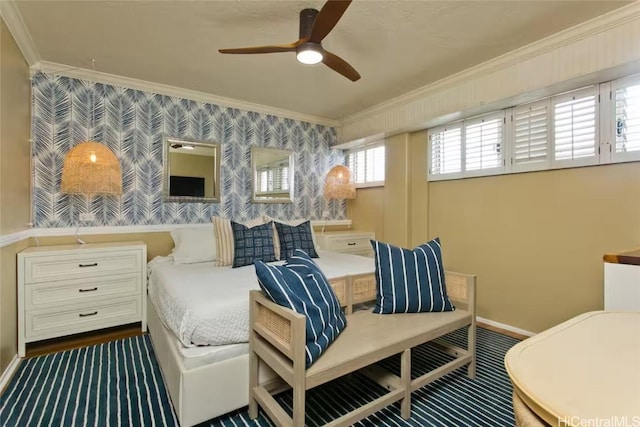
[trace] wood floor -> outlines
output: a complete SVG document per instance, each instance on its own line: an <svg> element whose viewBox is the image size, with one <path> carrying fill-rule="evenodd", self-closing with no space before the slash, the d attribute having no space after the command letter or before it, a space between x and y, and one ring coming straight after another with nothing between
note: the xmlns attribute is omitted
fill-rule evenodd
<svg viewBox="0 0 640 427"><path fill-rule="evenodd" d="M26 358L88 346L144 334L141 332L141 325L139 322L126 325L78 334L71 336L46 340L28 344L26 348Z"/></svg>
<svg viewBox="0 0 640 427"><path fill-rule="evenodd" d="M32 357L98 344L139 335L142 335L140 323L132 323L134 324L125 325L71 336L42 341L34 343L28 344L26 350L26 357ZM526 336L485 324L478 323L478 327L480 327L512 337L519 340L523 340L527 338Z"/></svg>

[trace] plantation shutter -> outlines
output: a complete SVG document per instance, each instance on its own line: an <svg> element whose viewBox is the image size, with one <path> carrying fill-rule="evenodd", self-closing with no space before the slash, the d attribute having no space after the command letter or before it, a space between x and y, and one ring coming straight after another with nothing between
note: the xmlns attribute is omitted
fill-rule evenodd
<svg viewBox="0 0 640 427"><path fill-rule="evenodd" d="M503 141L504 117L504 112L481 117L464 122L465 133L465 171L477 171L504 167L504 148Z"/></svg>
<svg viewBox="0 0 640 427"><path fill-rule="evenodd" d="M284 190L289 190L289 168L285 166L281 168L281 176L282 174L281 183L281 189Z"/></svg>
<svg viewBox="0 0 640 427"><path fill-rule="evenodd" d="M452 174L462 174L462 122L452 125L433 129L429 134L430 156L429 177L433 177L433 179L438 179L438 175L448 175L447 178Z"/></svg>
<svg viewBox="0 0 640 427"><path fill-rule="evenodd" d="M597 88L593 87L554 97L552 101L554 108L554 166L575 166L598 163L597 140L598 131L597 124Z"/></svg>
<svg viewBox="0 0 640 427"><path fill-rule="evenodd" d="M349 153L347 160L347 164L353 176L355 184L380 184L384 183L385 177L385 149L384 145L377 145L375 146L362 149Z"/></svg>
<svg viewBox="0 0 640 427"><path fill-rule="evenodd" d="M640 78L625 79L613 83L614 90L613 94L615 102L615 119L614 123L615 142L612 151L612 158L614 161L635 160L640 159Z"/></svg>
<svg viewBox="0 0 640 427"><path fill-rule="evenodd" d="M550 116L550 102L548 98L544 100L513 108L513 142L512 167L514 171L523 171L549 168Z"/></svg>

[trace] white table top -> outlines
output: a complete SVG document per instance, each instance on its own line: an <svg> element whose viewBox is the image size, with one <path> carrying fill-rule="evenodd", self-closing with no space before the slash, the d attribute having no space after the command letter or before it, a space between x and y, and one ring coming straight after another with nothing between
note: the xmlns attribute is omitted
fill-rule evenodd
<svg viewBox="0 0 640 427"><path fill-rule="evenodd" d="M598 311L583 314L517 344L508 351L505 357L505 365L516 391L523 401L538 415L552 425L558 425L563 420L571 420L566 425L579 424L583 420L625 418L629 426L635 421L640 423L640 312L612 312Z"/></svg>

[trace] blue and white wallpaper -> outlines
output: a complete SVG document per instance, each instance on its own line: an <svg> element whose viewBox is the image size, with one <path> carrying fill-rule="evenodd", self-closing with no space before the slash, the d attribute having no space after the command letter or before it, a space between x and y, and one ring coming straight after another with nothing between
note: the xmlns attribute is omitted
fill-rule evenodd
<svg viewBox="0 0 640 427"><path fill-rule="evenodd" d="M32 80L33 213L34 227L71 227L77 224L79 213L88 211L86 197L60 193L60 184L64 158L69 149L84 140L91 139L106 144L120 159L123 176L123 194L119 196L93 196L89 208L96 218L90 226L106 226L191 223L206 223L215 215L228 217L240 221L266 214L279 218L303 218L320 219L324 210L329 210L331 219L345 219L345 202L327 201L323 198L323 178L331 167L344 161L344 152L329 147L336 142L336 132L333 128L195 101L42 73L37 73ZM162 201L162 145L166 137L221 142L221 203L166 203ZM250 153L252 145L291 150L295 151L295 200L293 204L251 204L251 170Z"/></svg>

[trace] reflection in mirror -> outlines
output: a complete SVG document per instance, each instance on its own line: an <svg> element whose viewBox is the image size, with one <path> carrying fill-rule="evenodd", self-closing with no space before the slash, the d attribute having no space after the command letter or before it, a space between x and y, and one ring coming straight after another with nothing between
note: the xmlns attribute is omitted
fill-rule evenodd
<svg viewBox="0 0 640 427"><path fill-rule="evenodd" d="M293 203L293 183L294 171L293 152L290 150L284 150L256 147L252 147L251 155L252 161L253 183L253 202L270 203Z"/></svg>
<svg viewBox="0 0 640 427"><path fill-rule="evenodd" d="M165 201L188 202L215 202L220 200L219 190L220 172L220 145L215 143L195 142L168 138L165 142L163 153L164 160L163 195Z"/></svg>

